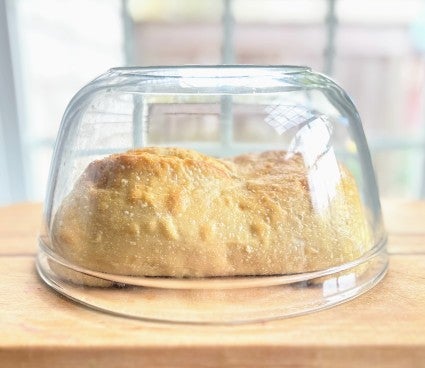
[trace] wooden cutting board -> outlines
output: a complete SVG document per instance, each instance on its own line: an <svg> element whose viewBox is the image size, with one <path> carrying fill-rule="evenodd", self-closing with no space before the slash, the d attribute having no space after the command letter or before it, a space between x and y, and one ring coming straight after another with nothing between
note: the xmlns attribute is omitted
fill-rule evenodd
<svg viewBox="0 0 425 368"><path fill-rule="evenodd" d="M73 367L154 367L158 368L167 367L316 367L425 367L425 201L408 202L398 201L384 201L384 211L389 237L390 266L388 274L378 286L351 302L323 311L296 318L238 326L207 327L155 324L115 317L85 308L61 296L42 283L35 272L36 237L41 219L41 206L37 204L21 204L0 209L0 268L2 275L0 286L0 367Z"/></svg>

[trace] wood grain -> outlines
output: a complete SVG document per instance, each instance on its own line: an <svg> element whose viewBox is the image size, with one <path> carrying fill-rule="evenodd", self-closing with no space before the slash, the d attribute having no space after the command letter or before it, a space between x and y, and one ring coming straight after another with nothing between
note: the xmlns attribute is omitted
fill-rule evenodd
<svg viewBox="0 0 425 368"><path fill-rule="evenodd" d="M348 303L317 313L290 319L238 326L210 327L152 324L112 316L87 309L62 297L43 284L35 273L34 258L40 215L40 205L21 205L0 209L0 268L3 274L0 286L0 367L132 367L136 366L151 367L345 367L373 366L382 367L425 367L425 233L422 225L425 218L425 202L389 202L384 203L387 225L389 229L390 269L384 280L372 290Z"/></svg>
<svg viewBox="0 0 425 368"><path fill-rule="evenodd" d="M37 247L36 239L40 229L42 216L42 207L40 203L28 203L26 204L21 204L0 208L0 256L5 255L14 255L35 254Z"/></svg>

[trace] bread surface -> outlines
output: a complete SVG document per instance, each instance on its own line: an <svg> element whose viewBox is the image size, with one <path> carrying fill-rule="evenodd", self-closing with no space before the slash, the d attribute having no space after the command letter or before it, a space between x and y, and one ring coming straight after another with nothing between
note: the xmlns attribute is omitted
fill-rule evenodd
<svg viewBox="0 0 425 368"><path fill-rule="evenodd" d="M296 154L288 158L285 151L273 151L239 156L229 160L212 158L188 149L149 147L110 156L90 163L56 213L52 226L52 246L57 253L70 262L91 270L121 275L192 277L242 275L267 275L290 274L324 269L356 259L372 247L372 242L354 179L344 166L339 166L341 178L327 207L319 213L313 206L309 188L308 173L301 156Z"/></svg>

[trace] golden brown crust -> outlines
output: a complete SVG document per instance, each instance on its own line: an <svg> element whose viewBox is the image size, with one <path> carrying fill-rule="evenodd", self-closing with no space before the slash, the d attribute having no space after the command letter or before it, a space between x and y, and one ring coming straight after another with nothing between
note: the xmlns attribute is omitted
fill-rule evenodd
<svg viewBox="0 0 425 368"><path fill-rule="evenodd" d="M274 151L240 156L230 160L217 159L186 149L150 147L113 155L91 163L57 211L52 228L52 246L65 259L87 269L121 275L195 277L209 276L286 274L312 271L331 267L357 258L371 248L371 240L354 180L345 168L340 167L341 179L327 208L320 213L313 208L308 182L308 173L299 154L286 159L284 151Z"/></svg>

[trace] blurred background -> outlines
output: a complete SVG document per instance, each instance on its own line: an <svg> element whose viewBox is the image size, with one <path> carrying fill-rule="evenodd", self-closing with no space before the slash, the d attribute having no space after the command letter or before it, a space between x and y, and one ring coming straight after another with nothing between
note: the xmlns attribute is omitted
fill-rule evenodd
<svg viewBox="0 0 425 368"><path fill-rule="evenodd" d="M111 67L129 65L226 64L288 64L307 65L332 77L348 92L359 110L372 155L382 197L412 198L425 197L425 0L137 0L0 0L0 205L26 200L43 201L52 150L63 112L73 95L84 85Z"/></svg>

